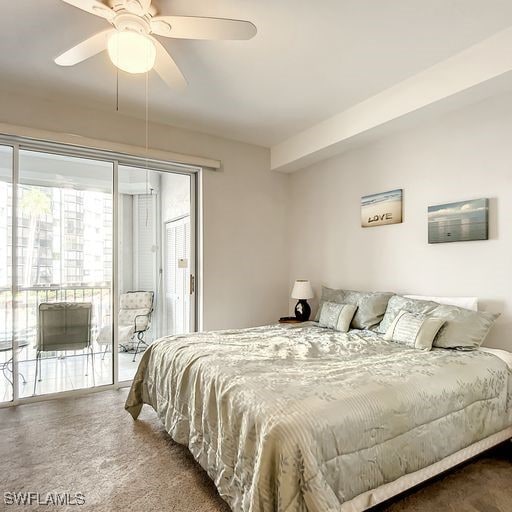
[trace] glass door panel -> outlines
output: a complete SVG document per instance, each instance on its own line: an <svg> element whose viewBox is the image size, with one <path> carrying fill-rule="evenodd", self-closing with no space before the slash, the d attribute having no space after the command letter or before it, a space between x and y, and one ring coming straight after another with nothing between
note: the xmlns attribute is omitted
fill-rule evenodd
<svg viewBox="0 0 512 512"><path fill-rule="evenodd" d="M12 208L12 200L13 148L0 145L0 402L13 401L13 353L12 342L13 338L12 323Z"/></svg>
<svg viewBox="0 0 512 512"><path fill-rule="evenodd" d="M24 397L91 387L113 383L112 358L103 357L104 349L112 346L111 311L112 307L113 225L113 164L108 162L22 150L19 159L19 183L17 189L17 248L15 312L14 326L19 348L19 396Z"/></svg>
<svg viewBox="0 0 512 512"><path fill-rule="evenodd" d="M119 290L119 382L133 379L142 353L151 342L163 336L194 331L195 322L190 320L193 313L190 285L195 268L191 205L192 177L187 174L156 171L126 166L119 166L119 248L119 266L118 270ZM139 314L140 326L133 319L134 314Z"/></svg>

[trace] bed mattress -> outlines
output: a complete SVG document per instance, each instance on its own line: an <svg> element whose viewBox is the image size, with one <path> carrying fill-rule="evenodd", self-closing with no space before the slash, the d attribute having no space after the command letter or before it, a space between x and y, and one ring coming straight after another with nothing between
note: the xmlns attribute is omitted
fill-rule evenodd
<svg viewBox="0 0 512 512"><path fill-rule="evenodd" d="M187 446L214 482L220 494L234 511L323 512L344 510L343 504L364 508L369 501L356 498L428 467L512 426L512 371L505 362L494 354L478 351L464 352L442 349L424 352L386 341L372 331L334 332L310 323L297 326L281 325L248 329L200 333L164 338L153 344L143 356L126 403L127 409L136 419L144 402L151 405L174 440Z"/></svg>

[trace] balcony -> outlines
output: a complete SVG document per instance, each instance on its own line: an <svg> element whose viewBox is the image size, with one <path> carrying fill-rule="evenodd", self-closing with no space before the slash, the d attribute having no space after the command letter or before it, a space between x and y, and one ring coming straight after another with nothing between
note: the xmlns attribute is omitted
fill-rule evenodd
<svg viewBox="0 0 512 512"><path fill-rule="evenodd" d="M195 309L189 287L195 268L195 233L191 194L195 192L195 180L192 175L171 167L164 172L134 167L130 159L129 166L105 153L104 158L89 159L78 150L76 155L56 154L46 151L0 145L0 402L12 399L13 388L20 392L15 397L31 397L34 393L34 385L40 304L56 302L87 302L92 304L91 338L95 364L94 372L83 351L42 352L42 382L36 382L35 395L104 385L113 382L112 355L98 340L98 335L118 313L112 310L111 284L116 281L118 289L124 292L136 290L153 292L155 296L152 330L143 336L149 342L160 336L188 332L194 324ZM133 355L120 352L117 381L131 380L138 364L132 361ZM18 386L13 386L12 349L13 335L16 341L17 379ZM13 174L12 163L18 160L18 172ZM20 288L12 295L13 281ZM54 286L48 283L67 283ZM110 335L104 332L106 342Z"/></svg>
<svg viewBox="0 0 512 512"><path fill-rule="evenodd" d="M12 310L16 310L15 323L16 335L19 347L18 356L20 376L19 381L20 397L31 396L34 392L34 383L36 364L36 342L39 304L47 302L89 302L93 305L91 336L93 341L94 367L93 373L91 362L83 351L71 351L55 353L49 352L42 353L41 364L42 380L36 383L36 394L45 394L110 384L113 382L112 356L111 347L100 346L96 341L100 328L110 321L111 305L111 289L108 283L66 286L37 286L20 288L13 305L11 289L0 287L0 366L3 370L0 374L0 402L10 400L12 395L12 368L9 362L12 357L12 350L9 350L12 340ZM133 363L133 354L126 352L119 352L119 381L129 380L133 378L140 356Z"/></svg>

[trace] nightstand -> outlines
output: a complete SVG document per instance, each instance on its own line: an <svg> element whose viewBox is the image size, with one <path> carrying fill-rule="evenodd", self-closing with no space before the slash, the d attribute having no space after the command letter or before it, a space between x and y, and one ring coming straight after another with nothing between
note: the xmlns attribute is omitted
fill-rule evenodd
<svg viewBox="0 0 512 512"><path fill-rule="evenodd" d="M295 317L283 317L279 319L279 323L282 324L292 324L303 323L303 321L299 320Z"/></svg>

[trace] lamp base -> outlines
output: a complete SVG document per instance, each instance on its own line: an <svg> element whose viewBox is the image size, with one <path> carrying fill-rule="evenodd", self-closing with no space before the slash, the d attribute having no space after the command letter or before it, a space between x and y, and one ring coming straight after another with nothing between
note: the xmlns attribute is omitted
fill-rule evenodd
<svg viewBox="0 0 512 512"><path fill-rule="evenodd" d="M311 312L311 308L305 299L300 299L295 307L295 317L300 321L304 321L302 322L309 320Z"/></svg>

